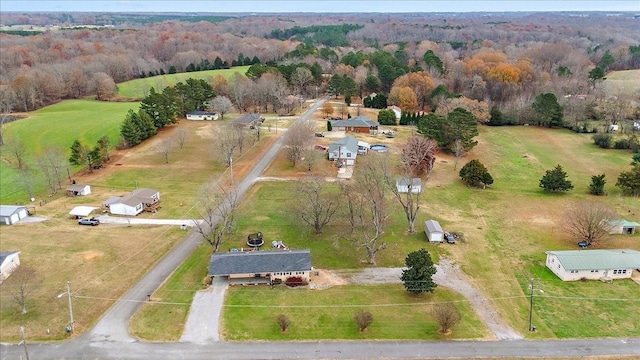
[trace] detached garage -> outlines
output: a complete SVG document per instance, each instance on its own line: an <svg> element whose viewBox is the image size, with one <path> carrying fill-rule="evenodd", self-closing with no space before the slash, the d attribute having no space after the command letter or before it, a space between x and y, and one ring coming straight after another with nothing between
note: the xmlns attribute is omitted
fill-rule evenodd
<svg viewBox="0 0 640 360"><path fill-rule="evenodd" d="M433 220L426 220L425 223L425 233L430 242L443 242L444 232L440 225L437 221Z"/></svg>
<svg viewBox="0 0 640 360"><path fill-rule="evenodd" d="M7 225L11 225L16 223L20 220L29 216L28 210L26 206L8 205L0 205L0 224Z"/></svg>

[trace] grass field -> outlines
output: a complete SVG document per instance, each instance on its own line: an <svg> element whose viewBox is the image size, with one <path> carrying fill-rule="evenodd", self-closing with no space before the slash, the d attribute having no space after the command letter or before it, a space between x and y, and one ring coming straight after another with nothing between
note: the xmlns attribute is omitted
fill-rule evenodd
<svg viewBox="0 0 640 360"><path fill-rule="evenodd" d="M440 288L434 293L417 297L408 294L401 285L351 285L334 287L324 290L314 290L302 289L292 290L281 287L270 289L262 287L231 287L228 291L223 312L223 338L232 341L267 340L275 341L292 340L346 339L353 340L376 339L410 339L433 340L447 338L459 339L472 338L483 338L487 334L485 328L468 305L459 294ZM452 336L439 335L437 325L430 315L433 306L444 302L453 302L462 316L462 321L454 327ZM360 310L370 311L373 316L373 324L364 332L360 334L353 319L355 313ZM291 325L287 332L282 333L277 326L276 317L280 314L285 314L291 321Z"/></svg>
<svg viewBox="0 0 640 360"><path fill-rule="evenodd" d="M29 117L6 125L5 142L8 145L0 147L0 202L4 204L23 203L28 202L28 195L22 183L19 173L14 166L15 160L10 153L11 142L18 138L25 146L27 163L31 168L36 169L34 157L46 147L58 147L70 154L69 148L76 139L93 148L99 138L105 135L109 137L111 145L115 146L119 139L120 125L129 109L138 109L139 103L113 102L103 102L87 100L69 100L29 113ZM46 183L43 177L36 175L34 179L34 189L36 194L46 194Z"/></svg>
<svg viewBox="0 0 640 360"><path fill-rule="evenodd" d="M174 85L179 82L183 82L189 78L209 80L218 75L223 75L226 79L230 79L235 73L245 74L249 66L240 66L226 69L192 72L161 75L145 78L136 79L118 84L118 97L128 99L143 99L147 94L152 86L156 91L161 92L165 87Z"/></svg>
<svg viewBox="0 0 640 360"><path fill-rule="evenodd" d="M615 71L608 74L604 83L604 87L609 95L629 94L631 95L640 96L640 69L633 70Z"/></svg>

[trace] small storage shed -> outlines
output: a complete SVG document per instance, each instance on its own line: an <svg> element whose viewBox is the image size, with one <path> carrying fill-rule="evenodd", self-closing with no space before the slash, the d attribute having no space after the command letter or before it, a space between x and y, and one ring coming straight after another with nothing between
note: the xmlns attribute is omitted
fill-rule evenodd
<svg viewBox="0 0 640 360"><path fill-rule="evenodd" d="M442 228L438 222L434 220L426 220L425 223L425 233L430 243L431 242L443 242L444 232Z"/></svg>
<svg viewBox="0 0 640 360"><path fill-rule="evenodd" d="M622 219L617 219L613 220L608 220L607 222L609 226L609 234L635 234L636 229L640 228L640 223L629 221Z"/></svg>
<svg viewBox="0 0 640 360"><path fill-rule="evenodd" d="M20 220L29 216L28 210L26 206L12 205L0 205L0 224L7 225L11 225L16 223Z"/></svg>
<svg viewBox="0 0 640 360"><path fill-rule="evenodd" d="M8 251L6 252L0 252L0 284L7 278L20 266L19 251Z"/></svg>
<svg viewBox="0 0 640 360"><path fill-rule="evenodd" d="M82 196L89 195L91 192L91 188L89 185L83 184L73 184L69 186L68 186L66 190L66 194L69 196Z"/></svg>

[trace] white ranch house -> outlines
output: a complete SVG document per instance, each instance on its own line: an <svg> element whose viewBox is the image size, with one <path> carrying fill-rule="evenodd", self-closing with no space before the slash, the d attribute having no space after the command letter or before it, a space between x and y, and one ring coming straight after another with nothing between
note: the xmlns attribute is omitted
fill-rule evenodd
<svg viewBox="0 0 640 360"><path fill-rule="evenodd" d="M438 222L434 220L426 220L425 223L425 233L429 241L429 242L433 242L442 243L444 236L444 232L442 228Z"/></svg>
<svg viewBox="0 0 640 360"><path fill-rule="evenodd" d="M631 278L634 269L640 269L640 251L625 249L614 249L606 250L578 250L556 251L547 251L546 266L563 281L574 281L584 279L610 281L616 279Z"/></svg>
<svg viewBox="0 0 640 360"><path fill-rule="evenodd" d="M214 112L200 111L189 111L186 115L187 120L193 120L197 121L208 120L216 120L220 117L219 116L218 114Z"/></svg>
<svg viewBox="0 0 640 360"><path fill-rule="evenodd" d="M301 277L307 284L310 280L310 273L312 269L310 258L310 250L277 250L275 251L254 251L219 253L215 253L211 256L208 275L211 277L227 277L230 283L239 284L271 283L277 280L284 282L291 276Z"/></svg>
<svg viewBox="0 0 640 360"><path fill-rule="evenodd" d="M133 190L128 196L111 198L103 202L103 206L108 209L111 214L119 215L132 216L138 215L145 210L155 212L159 206L160 202L160 193L156 190L145 188Z"/></svg>

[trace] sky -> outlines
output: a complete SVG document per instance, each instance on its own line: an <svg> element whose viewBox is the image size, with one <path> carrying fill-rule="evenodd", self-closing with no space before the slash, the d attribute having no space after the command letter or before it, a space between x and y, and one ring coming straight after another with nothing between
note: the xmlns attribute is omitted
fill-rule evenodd
<svg viewBox="0 0 640 360"><path fill-rule="evenodd" d="M512 1L506 0L498 1L468 0L433 1L355 0L336 1L332 0L307 0L261 1L238 0L232 1L220 0L198 1L188 0L184 1L176 0L68 0L64 1L6 0L0 0L0 12L17 11L40 12L44 11L67 12L213 12L228 13L232 12L257 13L314 12L369 12L392 13L437 12L486 12L509 11L628 11L640 13L640 0L609 1L605 0L583 0L561 1L546 0L528 1Z"/></svg>

